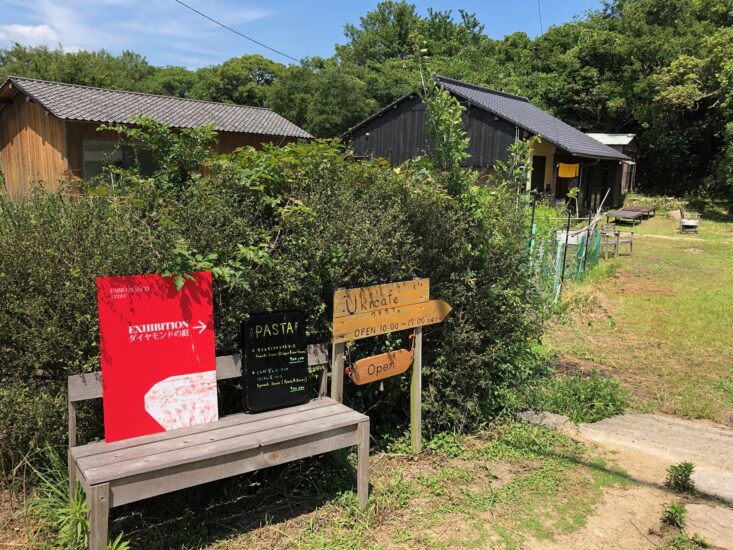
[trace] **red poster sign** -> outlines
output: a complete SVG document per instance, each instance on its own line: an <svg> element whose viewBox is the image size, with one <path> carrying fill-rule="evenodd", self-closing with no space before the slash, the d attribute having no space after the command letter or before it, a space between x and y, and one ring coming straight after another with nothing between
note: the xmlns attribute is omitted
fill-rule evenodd
<svg viewBox="0 0 733 550"><path fill-rule="evenodd" d="M211 272L193 273L194 280L187 280L179 293L172 278L154 274L97 278L105 435L106 442L214 421L218 418L214 332L213 325L213 301Z"/></svg>

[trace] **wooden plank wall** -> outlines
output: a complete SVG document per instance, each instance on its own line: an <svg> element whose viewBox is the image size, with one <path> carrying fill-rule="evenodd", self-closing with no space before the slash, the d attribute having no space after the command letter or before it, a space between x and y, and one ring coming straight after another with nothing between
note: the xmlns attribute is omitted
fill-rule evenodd
<svg viewBox="0 0 733 550"><path fill-rule="evenodd" d="M356 155L363 156L372 156L385 159L396 165L423 153L430 153L432 149L428 137L425 121L425 107L419 98L416 96L405 100L354 131L351 140L351 144Z"/></svg>
<svg viewBox="0 0 733 550"><path fill-rule="evenodd" d="M351 144L356 155L381 157L396 165L425 152L430 153L432 149L425 121L425 107L417 96L405 100L354 131L351 137ZM478 107L468 107L464 117L465 128L470 138L469 151L471 157L463 164L479 168L487 168L493 166L495 159L506 160L508 146L515 140L515 125Z"/></svg>
<svg viewBox="0 0 733 550"><path fill-rule="evenodd" d="M33 101L27 102L23 94L17 93L10 104L0 111L0 167L6 180L7 193L14 198L21 197L27 194L34 183L38 182L51 191L58 188L58 181L64 179L67 171L66 140L64 123L51 115L47 115L45 110Z"/></svg>
<svg viewBox="0 0 733 550"><path fill-rule="evenodd" d="M467 132L470 138L469 153L471 154L470 165L476 167L491 168L496 160L506 161L508 157L508 146L515 142L516 129L515 125L478 107L469 107L464 116Z"/></svg>
<svg viewBox="0 0 733 550"><path fill-rule="evenodd" d="M106 141L115 142L119 141L119 134L110 130L97 131L99 124L75 121L66 121L67 145L67 154L69 161L69 173L76 177L83 178L83 140ZM272 143L278 145L283 145L297 140L298 139L279 136L225 132L219 132L218 141L214 150L219 153L230 153L239 147L250 146L259 148L265 143Z"/></svg>
<svg viewBox="0 0 733 550"><path fill-rule="evenodd" d="M96 131L101 123L94 123L74 121L65 121L66 128L67 144L68 171L71 176L83 179L83 140L106 141L115 142L119 141L119 134L110 130Z"/></svg>
<svg viewBox="0 0 733 550"><path fill-rule="evenodd" d="M297 141L297 138L259 134L250 134L227 132L220 132L215 150L219 153L232 153L235 149L247 146L252 146L258 149L265 143L270 143L280 146Z"/></svg>

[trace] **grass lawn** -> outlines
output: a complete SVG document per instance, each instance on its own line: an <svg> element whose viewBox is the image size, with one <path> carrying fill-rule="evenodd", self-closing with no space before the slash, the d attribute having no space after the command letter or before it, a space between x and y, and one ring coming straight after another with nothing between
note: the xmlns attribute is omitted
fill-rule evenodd
<svg viewBox="0 0 733 550"><path fill-rule="evenodd" d="M567 313L550 326L545 342L560 356L559 365L571 369L599 368L614 375L631 390L633 407L641 411L657 411L686 417L710 419L733 426L733 218L703 219L699 235L679 235L676 222L662 213L638 226L633 255L606 262L598 270L607 276L593 277L566 292Z"/></svg>
<svg viewBox="0 0 733 550"><path fill-rule="evenodd" d="M375 453L371 458L371 494L366 512L359 511L353 484L353 454L336 453L275 468L113 509L110 526L113 537L123 531L132 548L159 549L169 548L225 550L247 548L350 549L405 548L521 548L531 541L552 541L558 536L579 531L601 502L606 488L630 486L635 483L606 456L551 430L509 422L474 437L447 436L419 456L396 453ZM54 526L42 527L37 517L26 517L19 511L12 522L17 527L30 520L22 539L32 541L31 547L45 547Z"/></svg>
<svg viewBox="0 0 733 550"><path fill-rule="evenodd" d="M241 548L358 549L544 548L554 547L582 547L595 536L599 548L611 539L622 547L638 547L640 537L652 547L693 548L684 534L660 526L662 507L673 495L663 494L647 502L638 495L661 490L661 482L637 482L615 465L614 454L586 446L556 431L505 421L473 436L440 435L417 457L406 452L405 442L392 442L389 452L374 452L370 458L371 495L365 512L358 509L354 487L355 453L339 452L212 483L111 510L111 536L123 533L131 548L232 550ZM560 370L599 369L611 373L629 388L634 408L733 423L733 222L704 219L699 236L679 236L674 222L661 214L638 227L634 255L602 263L583 283L567 288L564 295L565 313L552 323L544 342L558 354ZM68 499L55 495L49 505L30 513L21 501L5 507L0 493L0 546L69 549L56 541L58 514L43 515L42 510L62 509ZM622 515L642 500L648 508L643 530ZM64 468L58 467L58 487L65 487ZM596 532L622 525L604 539Z"/></svg>

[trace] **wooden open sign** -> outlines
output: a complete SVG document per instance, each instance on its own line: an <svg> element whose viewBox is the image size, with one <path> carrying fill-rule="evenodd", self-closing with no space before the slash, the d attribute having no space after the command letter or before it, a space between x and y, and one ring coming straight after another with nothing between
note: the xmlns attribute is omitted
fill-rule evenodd
<svg viewBox="0 0 733 550"><path fill-rule="evenodd" d="M411 350L402 349L366 358L356 361L351 372L351 378L355 384L360 385L399 375L403 373L410 367L413 358L413 354Z"/></svg>
<svg viewBox="0 0 733 550"><path fill-rule="evenodd" d="M422 332L424 326L440 323L451 312L451 306L443 300L430 300L430 280L426 278L348 289L339 289L334 294L332 337L333 346L332 359L332 396L338 401L342 401L345 351L345 343L353 341L399 331L414 329L415 335L412 351L400 350L357 361L352 370L352 381L359 385L404 373L413 364L410 399L411 436L413 449L418 453L422 446L421 396L422 388Z"/></svg>

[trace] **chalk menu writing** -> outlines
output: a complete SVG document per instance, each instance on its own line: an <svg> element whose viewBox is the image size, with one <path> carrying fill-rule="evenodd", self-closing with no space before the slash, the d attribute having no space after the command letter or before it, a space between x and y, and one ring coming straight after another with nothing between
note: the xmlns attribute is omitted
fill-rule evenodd
<svg viewBox="0 0 733 550"><path fill-rule="evenodd" d="M244 405L247 410L254 412L291 406L307 402L309 398L307 391L307 349L305 344L304 319L302 312L289 311L255 314L242 326L244 364L243 377Z"/></svg>

